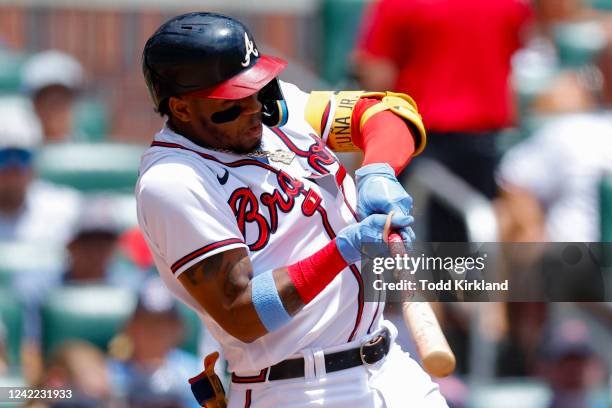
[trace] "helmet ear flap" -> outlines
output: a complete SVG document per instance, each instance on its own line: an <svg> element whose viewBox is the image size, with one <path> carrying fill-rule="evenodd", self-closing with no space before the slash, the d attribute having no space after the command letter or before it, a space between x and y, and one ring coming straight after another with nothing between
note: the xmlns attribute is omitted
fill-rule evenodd
<svg viewBox="0 0 612 408"><path fill-rule="evenodd" d="M285 125L288 119L288 109L281 89L277 79L275 78L262 88L258 94L258 99L262 104L262 122L269 127L279 127Z"/></svg>
<svg viewBox="0 0 612 408"><path fill-rule="evenodd" d="M282 100L268 101L265 103L263 103L262 114L262 121L266 126L271 127L280 127L286 124L288 119L288 112L286 103L284 99Z"/></svg>

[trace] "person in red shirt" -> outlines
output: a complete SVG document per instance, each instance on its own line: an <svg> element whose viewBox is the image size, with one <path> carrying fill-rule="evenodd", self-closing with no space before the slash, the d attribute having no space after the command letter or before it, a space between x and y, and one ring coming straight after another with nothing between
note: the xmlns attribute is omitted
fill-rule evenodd
<svg viewBox="0 0 612 408"><path fill-rule="evenodd" d="M370 90L389 89L410 94L417 102L429 135L427 148L424 155L438 160L489 198L495 197L496 188L493 174L498 161L495 145L496 134L502 129L513 124L515 115L509 81L511 55L520 47L520 35L532 12L526 0L380 0L371 4L366 10L355 54L357 73L363 87ZM444 210L431 208L432 220L438 220L429 226L429 241L465 241L463 230Z"/></svg>

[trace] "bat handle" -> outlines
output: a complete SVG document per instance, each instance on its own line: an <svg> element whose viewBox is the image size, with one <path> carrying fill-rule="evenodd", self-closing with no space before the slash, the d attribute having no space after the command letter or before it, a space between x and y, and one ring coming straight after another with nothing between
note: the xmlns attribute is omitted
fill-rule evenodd
<svg viewBox="0 0 612 408"><path fill-rule="evenodd" d="M430 374L437 377L444 377L449 375L454 371L456 364L456 359L440 327L436 317L428 302L404 302L402 306L402 314L405 322L411 333L416 345L418 353L423 363L425 370ZM406 254L404 243L400 235L394 231L389 231L387 241L391 255L394 256L398 255L402 256Z"/></svg>

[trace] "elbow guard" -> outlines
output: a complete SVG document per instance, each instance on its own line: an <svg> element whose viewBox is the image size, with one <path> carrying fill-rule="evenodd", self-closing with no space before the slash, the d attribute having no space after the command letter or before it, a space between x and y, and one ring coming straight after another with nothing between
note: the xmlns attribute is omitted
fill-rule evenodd
<svg viewBox="0 0 612 408"><path fill-rule="evenodd" d="M361 98L379 99L379 103L372 106L364 112L359 120L359 131L361 132L366 122L377 113L387 110L402 118L412 130L415 138L415 155L419 154L424 148L426 143L426 132L416 104L411 97L403 93L387 92L343 91L336 93L332 91L316 91L311 93L307 102L305 113L305 117L307 121L332 150L339 152L347 152L360 150L354 143L354 138L351 132L353 116L353 109Z"/></svg>

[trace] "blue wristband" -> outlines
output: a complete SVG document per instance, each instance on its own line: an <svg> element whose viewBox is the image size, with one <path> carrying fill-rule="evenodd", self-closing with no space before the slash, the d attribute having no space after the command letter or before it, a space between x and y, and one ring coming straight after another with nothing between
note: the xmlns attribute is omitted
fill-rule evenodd
<svg viewBox="0 0 612 408"><path fill-rule="evenodd" d="M279 296L272 273L271 269L254 277L251 282L252 292L252 302L261 321L269 333L279 328L291 320L291 316L287 312Z"/></svg>

